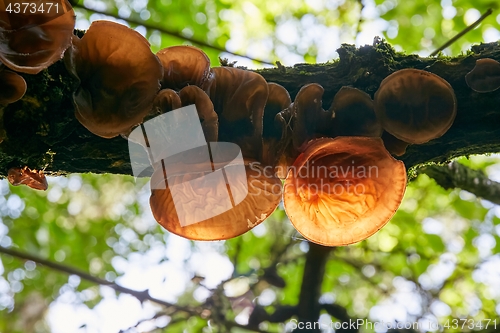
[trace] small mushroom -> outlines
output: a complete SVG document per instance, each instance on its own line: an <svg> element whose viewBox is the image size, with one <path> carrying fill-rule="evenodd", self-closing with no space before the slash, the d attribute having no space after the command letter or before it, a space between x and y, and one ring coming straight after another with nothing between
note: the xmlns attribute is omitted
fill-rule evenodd
<svg viewBox="0 0 500 333"><path fill-rule="evenodd" d="M202 90L196 86L188 86L180 90L179 95L183 106L195 104L204 134L207 142L215 142L218 138L218 117L214 109L214 107L208 95Z"/></svg>
<svg viewBox="0 0 500 333"><path fill-rule="evenodd" d="M27 2L26 13L23 13L23 5L20 13L15 13L15 8L11 13L6 12L0 13L0 61L13 70L30 74L36 74L62 58L65 51L70 45L76 18L70 3L66 0L56 0L49 3ZM36 6L36 13L33 13L33 6ZM17 2L8 2L13 6Z"/></svg>
<svg viewBox="0 0 500 333"><path fill-rule="evenodd" d="M457 104L455 95L451 86L447 81L432 73L415 69L402 69L385 78L375 94L374 103L377 116L384 129L397 138L408 143L421 144L442 136L451 126L455 118Z"/></svg>
<svg viewBox="0 0 500 333"><path fill-rule="evenodd" d="M380 137L382 133L382 127L378 121L375 113L372 99L368 94L355 88L347 87L342 87L335 96L330 111L334 120L334 132L335 136L363 136Z"/></svg>
<svg viewBox="0 0 500 333"><path fill-rule="evenodd" d="M67 67L75 74L80 81L80 85L73 97L76 118L88 129L93 133L104 138L111 138L123 133L129 133L131 127L142 122L144 117L152 110L153 101L160 88L160 81L162 77L162 67L157 57L151 52L149 44L145 38L137 32L123 25L106 21L94 21L81 40L75 37L73 41L74 45L66 62Z"/></svg>
<svg viewBox="0 0 500 333"><path fill-rule="evenodd" d="M14 72L7 70L3 70L0 66L0 104L8 104L13 103L23 97L26 91L27 87L26 83L23 77Z"/></svg>
<svg viewBox="0 0 500 333"><path fill-rule="evenodd" d="M274 165L278 164L278 160L283 153L288 143L287 140L291 135L291 129L288 122L283 118L283 114L280 113L291 105L291 99L287 90L281 85L274 83L268 83L269 95L264 111L263 120L263 146L264 144L262 161L267 165Z"/></svg>
<svg viewBox="0 0 500 333"><path fill-rule="evenodd" d="M160 167L155 170L151 182L152 193L150 199L150 204L154 217L164 228L173 233L192 240L220 240L232 238L241 235L264 221L276 208L281 200L282 188L281 181L272 175L268 175L259 163L246 159L243 165L234 162L222 161L218 159L214 143L210 143L214 164L209 161L205 163L198 162L191 164L186 162L185 155L178 161L178 165L170 166L169 172ZM227 142L223 144L237 146ZM186 170L198 170L190 173ZM228 153L225 148L223 154ZM205 172L213 169L214 172Z"/></svg>
<svg viewBox="0 0 500 333"><path fill-rule="evenodd" d="M210 61L207 55L200 49L190 46L173 46L161 50L156 53L163 66L163 77L162 84L163 88L170 88L175 90L179 90L188 85L195 85L206 91L210 86L213 79L213 75L210 70Z"/></svg>
<svg viewBox="0 0 500 333"><path fill-rule="evenodd" d="M396 160L386 151L380 138L368 137L347 137L321 138L310 141L289 170L284 186L284 206L287 214L294 227L308 240L326 246L341 246L359 242L373 235L389 221L401 203L406 188L406 172L403 162Z"/></svg>
<svg viewBox="0 0 500 333"><path fill-rule="evenodd" d="M385 131L384 130L381 137L384 143L385 148L392 154L397 155L395 156L400 156L404 155L409 144L409 143L403 141L398 139L392 135Z"/></svg>
<svg viewBox="0 0 500 333"><path fill-rule="evenodd" d="M500 63L493 59L487 58L476 60L476 64L472 71L469 72L465 77L468 86L473 90L477 92L483 93L490 92L494 91L500 88Z"/></svg>
<svg viewBox="0 0 500 333"><path fill-rule="evenodd" d="M219 117L219 141L235 142L242 148L244 158L261 159L262 149L263 117L264 110L268 97L268 87L267 83L263 77L257 73L241 69L230 67L216 67L212 68L215 78L211 86L209 93L210 98Z"/></svg>
<svg viewBox="0 0 500 333"><path fill-rule="evenodd" d="M314 137L317 131L318 124L321 114L325 113L322 107L322 98L324 91L323 87L320 84L312 83L304 86L300 89L295 98L292 109L293 127L293 145L296 150L301 151L304 144L305 144Z"/></svg>
<svg viewBox="0 0 500 333"><path fill-rule="evenodd" d="M26 166L22 168L18 167L9 168L7 177L11 185L17 186L23 184L37 190L47 190L48 186L47 180L42 170L31 170Z"/></svg>

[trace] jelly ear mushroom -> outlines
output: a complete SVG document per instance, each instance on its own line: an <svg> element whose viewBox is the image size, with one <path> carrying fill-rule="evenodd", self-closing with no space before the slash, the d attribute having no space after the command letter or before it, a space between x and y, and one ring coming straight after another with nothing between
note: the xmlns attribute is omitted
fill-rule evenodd
<svg viewBox="0 0 500 333"><path fill-rule="evenodd" d="M487 58L482 59L478 59L475 66L472 71L467 74L465 78L468 86L473 90L477 92L483 93L490 92L494 91L500 88L500 63L493 59Z"/></svg>
<svg viewBox="0 0 500 333"><path fill-rule="evenodd" d="M16 186L24 184L34 189L43 191L47 190L48 186L47 180L42 170L39 171L35 170L31 170L26 166L22 168L16 167L9 169L7 178L12 185Z"/></svg>
<svg viewBox="0 0 500 333"><path fill-rule="evenodd" d="M2 70L0 66L0 104L9 104L14 102L22 98L26 92L27 86L24 78L19 75L18 74L8 70Z"/></svg>
<svg viewBox="0 0 500 333"><path fill-rule="evenodd" d="M241 148L245 157L257 159L260 159L262 150L263 115L265 106L268 98L268 85L264 78L259 74L246 70L230 67L217 67L212 68L215 78L211 86L209 93L210 98L219 117L219 141L225 141L236 142Z"/></svg>
<svg viewBox="0 0 500 333"><path fill-rule="evenodd" d="M66 0L56 0L51 2L50 9L48 3L25 3L30 6L24 14L21 6L20 13L15 13L15 8L10 12L0 12L0 60L9 68L16 71L31 74L36 74L62 58L66 49L70 46L76 17L70 3ZM7 1L4 5L10 4L14 7L17 2ZM32 13L33 5L36 5L36 13ZM41 5L45 11L39 10Z"/></svg>
<svg viewBox="0 0 500 333"><path fill-rule="evenodd" d="M335 136L361 136L380 137L382 133L382 128L377 118L375 113L372 99L368 94L355 88L347 87L342 87L335 96L330 110L334 119L334 132Z"/></svg>
<svg viewBox="0 0 500 333"><path fill-rule="evenodd" d="M106 21L94 21L81 40L75 37L69 57L66 61L66 65L80 81L80 85L73 96L76 118L88 129L93 133L104 138L111 138L123 133L127 133L132 126L142 122L144 117L151 111L154 99L160 88L160 82L162 75L162 67L158 59L150 50L149 44L145 38L135 31L120 24Z"/></svg>
<svg viewBox="0 0 500 333"><path fill-rule="evenodd" d="M385 131L384 130L381 137L384 143L386 149L392 154L397 155L395 156L400 156L404 155L409 144L407 142L400 140L392 135Z"/></svg>
<svg viewBox="0 0 500 333"><path fill-rule="evenodd" d="M324 91L323 87L320 84L312 83L304 86L300 89L295 98L292 106L293 132L293 147L299 151L302 151L304 145L315 136L323 119L327 114L322 108L322 98Z"/></svg>
<svg viewBox="0 0 500 333"><path fill-rule="evenodd" d="M375 95L374 101L376 114L384 129L397 138L403 141L414 144L421 144L442 136L451 126L455 118L457 104L455 95L451 86L447 81L432 73L415 69L404 69L391 74L383 80Z"/></svg>
<svg viewBox="0 0 500 333"><path fill-rule="evenodd" d="M248 231L262 222L275 210L281 200L282 187L281 182L278 178L266 174L260 163L246 160L243 166L233 162L223 165L223 171L226 176L217 178L217 174L221 172L222 166L215 163L214 143L210 143L212 154L214 158L214 172L205 172L201 178L199 173L186 173L168 176L168 183L163 168L155 169L151 182L152 193L150 199L151 210L156 221L170 232L191 240L223 240L238 236ZM186 170L195 169L191 166L185 166L176 170ZM230 187L230 198L225 196ZM222 144L232 144L226 142Z"/></svg>
<svg viewBox="0 0 500 333"><path fill-rule="evenodd" d="M313 139L298 157L287 175L284 186L284 206L291 223L308 240L326 246L342 246L362 241L375 233L387 223L399 207L405 191L406 183L406 172L403 162L396 160L386 151L380 138L366 137L345 137Z"/></svg>
<svg viewBox="0 0 500 333"><path fill-rule="evenodd" d="M173 46L161 50L156 53L163 66L163 74L162 87L178 90L188 85L195 85L204 90L208 89L213 79L213 76L210 70L210 61L207 55L200 49L190 46Z"/></svg>
<svg viewBox="0 0 500 333"><path fill-rule="evenodd" d="M215 142L218 138L218 117L214 109L213 103L205 92L196 86L188 86L180 90L179 95L183 106L195 104L204 134L207 142Z"/></svg>

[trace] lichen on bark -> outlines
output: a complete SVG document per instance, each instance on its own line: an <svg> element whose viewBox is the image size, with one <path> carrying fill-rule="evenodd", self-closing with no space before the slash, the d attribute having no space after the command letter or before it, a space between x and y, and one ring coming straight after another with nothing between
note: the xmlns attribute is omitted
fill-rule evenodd
<svg viewBox="0 0 500 333"><path fill-rule="evenodd" d="M422 145L413 145L408 148L406 154L400 157L408 168L431 162L443 163L457 156L500 152L500 91L482 94L473 91L466 85L465 76L474 66L477 58L490 58L500 61L500 43L492 43L473 46L467 53L454 57L438 57L426 58L397 52L386 42L377 43L360 47L344 44L338 49L339 59L325 64L297 64L292 67L257 70L268 82L275 82L284 86L293 98L301 87L308 83L319 83L324 87L323 108L328 109L336 92L343 86L351 86L367 92L372 97L385 77L397 70L407 68L422 69L439 75L451 84L457 97L457 116L453 125L445 135ZM0 177L5 176L10 167L26 165L33 169L44 169L50 174L82 173L86 172L101 173L132 174L128 152L128 142L122 138L104 139L93 135L75 119L71 98L76 83L60 61L37 75L23 75L28 85L27 93L21 100L0 109L6 138L0 143Z"/></svg>

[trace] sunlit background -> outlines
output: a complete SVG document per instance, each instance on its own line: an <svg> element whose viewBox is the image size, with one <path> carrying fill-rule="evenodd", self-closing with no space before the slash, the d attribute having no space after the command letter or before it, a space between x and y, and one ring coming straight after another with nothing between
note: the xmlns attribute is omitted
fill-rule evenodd
<svg viewBox="0 0 500 333"><path fill-rule="evenodd" d="M83 271L134 290L148 290L153 297L182 306L197 306L211 299L212 311L224 309L240 324L245 325L256 303L272 311L276 304L297 304L307 244L291 225L281 206L267 221L243 236L224 242L192 242L168 233L157 225L149 209L149 191L146 180L135 181L131 176L75 174L65 177L49 178L49 191L37 192L25 187L14 188L5 180L0 180L0 245L19 249ZM327 266L321 302L341 304L353 318L367 318L372 321L396 322L443 323L449 318L471 317L477 320L499 317L500 307L500 208L461 189L445 191L424 174L409 184L402 206L391 222L373 237L356 245L335 249ZM170 0L101 1L85 0L76 7L77 28L86 29L94 20L113 20L132 27L146 37L155 51L167 46L200 41L230 51L222 52L204 45L215 67L219 56L252 68L270 66L243 56L271 63L278 61L287 66L302 62L326 62L338 57L336 50L343 43L360 45L371 44L375 36L383 36L397 49L426 56L481 16L493 3L485 1L339 1L317 0L257 1L197 0L178 2ZM0 259L0 332L48 332L61 333L84 332L217 332L217 323L180 312L172 313L149 301L141 303L137 298L38 265L2 255ZM499 41L500 12L494 11L483 23L443 51L446 55L459 55L474 43ZM484 171L492 180L500 181L500 156L461 158L460 163ZM287 285L280 288L267 277L264 268L274 267ZM261 329L280 333L291 327L284 324L265 324ZM129 24L129 19L185 36L181 38L136 24ZM331 323L332 317L323 313L321 320Z"/></svg>

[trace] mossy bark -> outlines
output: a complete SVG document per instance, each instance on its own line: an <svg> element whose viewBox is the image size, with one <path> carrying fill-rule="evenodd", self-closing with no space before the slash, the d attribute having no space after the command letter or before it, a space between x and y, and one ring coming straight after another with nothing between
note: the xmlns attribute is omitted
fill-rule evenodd
<svg viewBox="0 0 500 333"><path fill-rule="evenodd" d="M323 106L328 109L335 93L343 86L352 86L365 91L373 97L381 81L394 71L405 68L423 69L441 76L451 84L457 96L458 110L454 124L444 136L422 145L411 145L402 159L408 168L430 162L444 162L458 156L500 152L500 89L494 92L482 94L472 91L466 84L464 77L474 66L477 58L492 58L500 62L500 43L482 44L474 47L466 54L455 57L424 58L395 52L390 45L382 42L374 45L357 48L351 45L344 45L338 50L340 60L324 64L299 64L289 68L282 67L257 71L268 81L283 85L293 98L301 87L308 83L319 83L324 87ZM60 174L86 172L101 173L132 174L127 141L122 138L104 139L91 134L75 119L71 98L76 82L72 79L62 63L58 62L38 75L23 75L29 88L22 100L0 109L4 131L0 128L0 138L5 137L0 144L0 176L5 176L9 167L26 165L32 168L45 169L48 174Z"/></svg>

